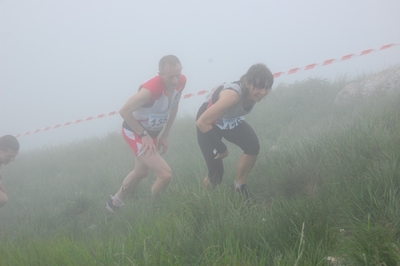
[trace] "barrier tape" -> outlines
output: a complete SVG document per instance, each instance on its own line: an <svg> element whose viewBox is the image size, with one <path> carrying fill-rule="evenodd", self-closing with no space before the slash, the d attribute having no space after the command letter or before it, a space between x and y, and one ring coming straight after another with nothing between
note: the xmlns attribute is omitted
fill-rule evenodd
<svg viewBox="0 0 400 266"><path fill-rule="evenodd" d="M339 59L329 59L319 63L315 63L309 64L304 67L298 67L290 69L285 72L278 72L273 74L274 78L278 78L285 74L289 75L294 74L300 71L304 71L313 69L319 67L327 66L337 62L341 62L357 57L371 54L371 53L380 51L384 50L400 45L400 44L396 43L388 44L383 46L379 49L370 49L362 51L360 54L350 54L343 56ZM68 126L74 124L78 124L82 122L85 122L115 115L119 113L118 111L113 111L106 114L100 114L96 116L92 116L82 119L78 119L74 121L63 123L65 124L58 124L53 126L49 126L41 129L37 129L32 131L29 131L15 135L15 137L27 136L33 134L44 131L47 131L51 129L55 129L59 128L63 126ZM211 91L209 90L203 90L196 93L191 93L183 95L182 98L186 99L197 96L201 96Z"/></svg>
<svg viewBox="0 0 400 266"><path fill-rule="evenodd" d="M51 129L56 129L63 126L68 126L74 124L78 124L82 122L90 121L96 119L102 118L115 115L119 113L118 111L113 111L106 114L100 114L96 116L91 116L84 119L78 119L74 121L68 122L61 124L57 124L53 126L49 126L41 129L37 129L32 131L28 131L24 133L21 133L14 136L17 138L22 136L26 136L28 135L37 133L43 131L47 131Z"/></svg>
<svg viewBox="0 0 400 266"><path fill-rule="evenodd" d="M362 51L360 54L349 54L341 57L341 59L329 59L324 61L320 63L315 63L309 64L306 66L302 68L296 67L298 68L293 68L287 71L287 73L285 72L278 72L273 74L275 78L277 78L284 74L288 74L288 75L297 73L298 71L305 70L310 70L320 66L325 66L333 64L333 63L345 61L359 56L362 56L370 54L374 52L381 51L386 49L391 48L400 44L388 44L383 46L379 49L370 49Z"/></svg>

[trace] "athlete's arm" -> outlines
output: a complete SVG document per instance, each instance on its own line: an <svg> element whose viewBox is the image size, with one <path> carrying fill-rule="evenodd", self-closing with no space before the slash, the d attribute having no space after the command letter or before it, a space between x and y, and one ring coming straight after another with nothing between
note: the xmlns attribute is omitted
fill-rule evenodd
<svg viewBox="0 0 400 266"><path fill-rule="evenodd" d="M140 124L134 117L132 113L136 110L141 107L151 99L151 94L150 90L145 88L141 88L137 93L128 99L128 100L122 107L119 111L119 113L124 120L137 134L141 134L143 130L143 128Z"/></svg>
<svg viewBox="0 0 400 266"><path fill-rule="evenodd" d="M162 136L164 136L168 137L169 133L170 130L176 117L178 110L179 101L170 111L169 119L168 120L165 126L165 128Z"/></svg>
<svg viewBox="0 0 400 266"><path fill-rule="evenodd" d="M196 122L196 124L200 131L204 133L212 129L212 124L219 118L231 107L238 103L240 98L237 92L229 89L225 89L220 93L219 98L213 105L206 110L204 112L198 119Z"/></svg>
<svg viewBox="0 0 400 266"><path fill-rule="evenodd" d="M164 154L168 149L169 146L168 142L168 138L169 132L176 117L178 109L178 104L176 104L170 111L170 115L168 120L166 124L163 132L158 142L158 149L161 149L160 154Z"/></svg>

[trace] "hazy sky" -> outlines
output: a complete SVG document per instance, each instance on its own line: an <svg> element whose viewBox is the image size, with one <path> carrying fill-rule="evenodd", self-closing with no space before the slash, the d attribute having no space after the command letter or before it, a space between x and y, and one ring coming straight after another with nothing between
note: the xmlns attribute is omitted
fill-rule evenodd
<svg viewBox="0 0 400 266"><path fill-rule="evenodd" d="M400 0L394 0L325 0L281 1L257 0L174 0L170 1L94 0L0 0L0 135L21 133L112 111L118 110L143 82L157 74L158 59L167 54L176 54L180 59L188 82L184 93L195 93L204 89L208 90L222 82L237 80L254 63L263 62L275 73L342 56L352 53L357 54L366 49L378 49L383 45L400 42ZM293 75L284 75L276 80L276 85L282 82L289 83L309 77L322 77L333 78L345 73L353 75L379 70L391 65L400 63L400 45L386 50L308 71L303 71ZM118 130L123 120L117 115L19 138L23 150L35 147L49 146ZM205 97L195 97L181 101L180 113L193 114Z"/></svg>

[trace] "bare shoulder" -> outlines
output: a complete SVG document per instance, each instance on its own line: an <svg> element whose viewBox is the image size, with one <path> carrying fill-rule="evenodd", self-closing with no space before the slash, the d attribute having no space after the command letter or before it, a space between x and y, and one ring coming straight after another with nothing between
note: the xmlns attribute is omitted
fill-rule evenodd
<svg viewBox="0 0 400 266"><path fill-rule="evenodd" d="M135 94L129 98L126 104L126 105L131 106L140 106L151 99L151 93L149 89L143 87Z"/></svg>
<svg viewBox="0 0 400 266"><path fill-rule="evenodd" d="M237 103L238 102L240 98L238 93L237 91L233 89L227 88L222 91L219 96L219 100L218 101L228 102L232 103L232 105Z"/></svg>

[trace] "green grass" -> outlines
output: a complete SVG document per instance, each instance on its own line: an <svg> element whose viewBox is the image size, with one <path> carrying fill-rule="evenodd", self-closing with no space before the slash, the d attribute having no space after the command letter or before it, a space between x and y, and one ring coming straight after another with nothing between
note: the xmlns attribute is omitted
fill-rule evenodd
<svg viewBox="0 0 400 266"><path fill-rule="evenodd" d="M336 94L349 82L344 78L333 82L317 79L311 79L289 85L281 85L259 104L246 119L254 128L260 138L261 150L258 160L248 179L249 189L260 198L256 201L247 202L233 192L237 159L242 151L227 142L231 155L224 160L225 174L222 184L212 191L202 189L202 181L206 174L206 167L196 142L194 117L184 117L177 120L170 135L170 149L165 157L173 170L173 180L159 202L150 203L150 188L154 179L153 175L142 181L137 189L127 200L122 210L113 215L106 212L104 205L110 194L115 193L127 173L133 169L133 155L118 132L99 138L92 138L62 146L21 153L14 164L4 166L3 175L10 202L0 210L0 265L259 265L329 265L328 257L333 257L343 265L400 265L400 92L396 92L367 99L358 99L356 104L341 107L334 104ZM271 151L272 145L280 148Z"/></svg>

